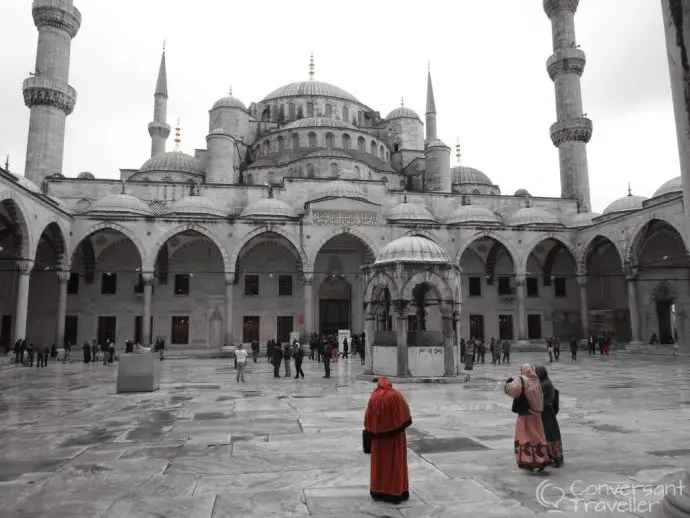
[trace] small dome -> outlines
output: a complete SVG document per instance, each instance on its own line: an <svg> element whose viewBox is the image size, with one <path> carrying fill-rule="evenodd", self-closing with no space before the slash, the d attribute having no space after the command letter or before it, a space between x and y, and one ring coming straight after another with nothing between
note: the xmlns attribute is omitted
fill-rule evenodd
<svg viewBox="0 0 690 518"><path fill-rule="evenodd" d="M626 212L641 209L643 206L643 202L647 200L647 198L642 196L635 196L629 193L627 196L617 199L606 207L603 212L604 215L612 213L622 212Z"/></svg>
<svg viewBox="0 0 690 518"><path fill-rule="evenodd" d="M308 117L292 121L283 128L283 130L304 128L321 127L348 129L356 130L358 128L346 121L328 117Z"/></svg>
<svg viewBox="0 0 690 518"><path fill-rule="evenodd" d="M125 194L112 194L98 200L92 204L86 212L87 213L101 212L118 214L122 214L144 216L151 216L153 214L149 206L142 200L133 196Z"/></svg>
<svg viewBox="0 0 690 518"><path fill-rule="evenodd" d="M171 151L154 156L145 162L141 167L139 172L174 172L190 174L198 174L194 157L178 151Z"/></svg>
<svg viewBox="0 0 690 518"><path fill-rule="evenodd" d="M493 187L493 183L487 175L480 171L474 168L461 166L456 166L451 168L451 172L452 184L488 185Z"/></svg>
<svg viewBox="0 0 690 518"><path fill-rule="evenodd" d="M316 96L329 97L346 100L357 103L359 103L358 99L339 87L323 82L321 81L306 81L291 83L283 86L273 91L263 98L262 102L286 97L309 96Z"/></svg>
<svg viewBox="0 0 690 518"><path fill-rule="evenodd" d="M382 264L399 262L414 263L450 263L451 261L449 256L444 249L434 242L427 238L419 236L406 236L395 240L384 247L379 254L375 264Z"/></svg>
<svg viewBox="0 0 690 518"><path fill-rule="evenodd" d="M31 192L38 194L41 194L41 190L37 187L35 183L24 176L14 175L14 177L19 185L20 185Z"/></svg>
<svg viewBox="0 0 690 518"><path fill-rule="evenodd" d="M294 208L284 201L273 198L264 198L252 202L247 205L241 213L240 218L255 219L295 219L298 217Z"/></svg>
<svg viewBox="0 0 690 518"><path fill-rule="evenodd" d="M577 214L571 218L565 223L568 228L579 228L589 226L593 224L592 220L601 215L593 212L586 212Z"/></svg>
<svg viewBox="0 0 690 518"><path fill-rule="evenodd" d="M325 199L342 198L347 198L357 200L368 201L366 196L354 183L340 179L329 182L319 188L313 196L309 197L309 202Z"/></svg>
<svg viewBox="0 0 690 518"><path fill-rule="evenodd" d="M404 202L393 207L388 213L387 218L392 221L403 222L419 222L434 223L436 220L425 206L421 204Z"/></svg>
<svg viewBox="0 0 690 518"><path fill-rule="evenodd" d="M486 225L501 225L501 218L491 210L486 207L479 205L461 205L455 209L451 216L447 219L446 223L449 225L460 225L465 224L469 225L473 224Z"/></svg>
<svg viewBox="0 0 690 518"><path fill-rule="evenodd" d="M420 119L418 115L415 111L410 108L406 106L399 106L391 111L386 117L387 120L390 120L400 118L409 118Z"/></svg>
<svg viewBox="0 0 690 518"><path fill-rule="evenodd" d="M521 209L520 209L509 217L507 222L509 226L539 226L543 225L548 226L561 225L556 215L541 209L533 207L526 207Z"/></svg>
<svg viewBox="0 0 690 518"><path fill-rule="evenodd" d="M91 172L85 171L86 172L81 172L77 177L77 179L88 180L93 180L96 178L95 177Z"/></svg>
<svg viewBox="0 0 690 518"><path fill-rule="evenodd" d="M660 186L654 194L653 198L667 194L672 193L682 193L683 189L681 176L677 176L677 177L670 179Z"/></svg>
<svg viewBox="0 0 690 518"><path fill-rule="evenodd" d="M219 108L239 108L246 111L247 109L245 105L238 99L230 95L222 98L215 102L212 108L212 110Z"/></svg>
<svg viewBox="0 0 690 518"><path fill-rule="evenodd" d="M531 196L529 192L525 189L517 189L519 190L515 191L514 196L519 196L526 197Z"/></svg>
<svg viewBox="0 0 690 518"><path fill-rule="evenodd" d="M186 196L172 203L166 214L208 216L221 217L225 217L226 213L222 209L218 208L214 202L204 196Z"/></svg>

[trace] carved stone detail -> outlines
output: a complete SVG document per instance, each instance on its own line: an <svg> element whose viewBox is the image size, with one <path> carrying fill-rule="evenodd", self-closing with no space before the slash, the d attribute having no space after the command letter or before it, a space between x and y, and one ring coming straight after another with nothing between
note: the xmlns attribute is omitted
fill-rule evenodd
<svg viewBox="0 0 690 518"><path fill-rule="evenodd" d="M73 112L77 98L77 94L75 90L66 83L58 80L45 77L36 76L25 79L23 85L23 92L25 105L30 108L37 105L46 105L53 106L64 111L68 115Z"/></svg>
<svg viewBox="0 0 690 518"><path fill-rule="evenodd" d="M623 269L625 277L628 282L633 282L637 280L638 274L638 268L633 265L628 263L624 265Z"/></svg>
<svg viewBox="0 0 690 518"><path fill-rule="evenodd" d="M30 275L33 268L33 261L27 260L20 260L16 262L17 271L18 271L20 275Z"/></svg>
<svg viewBox="0 0 690 518"><path fill-rule="evenodd" d="M150 272L145 272L141 274L142 276L143 284L146 285L153 285L154 280L155 276L154 273Z"/></svg>
<svg viewBox="0 0 690 518"><path fill-rule="evenodd" d="M406 300L397 300L391 302L399 318L407 318L408 314L408 310L410 302Z"/></svg>
<svg viewBox="0 0 690 518"><path fill-rule="evenodd" d="M32 13L35 24L37 28L44 26L51 26L66 31L72 39L75 37L81 26L81 14L75 7L64 1L57 2L48 0L39 0L34 2Z"/></svg>
<svg viewBox="0 0 690 518"><path fill-rule="evenodd" d="M515 285L517 287L522 287L525 285L526 281L526 276L524 275L516 275L514 279Z"/></svg>
<svg viewBox="0 0 690 518"><path fill-rule="evenodd" d="M359 212L337 211L312 211L312 220L314 225L319 226L339 226L343 227L368 226L376 226L378 223L377 212Z"/></svg>
<svg viewBox="0 0 690 518"><path fill-rule="evenodd" d="M579 0L544 0L543 4L545 12L550 19L557 15L562 11L569 11L573 13L576 12L579 4Z"/></svg>
<svg viewBox="0 0 690 518"><path fill-rule="evenodd" d="M593 124L591 120L585 117L581 117L555 123L551 126L550 131L552 142L557 147L564 143L568 142L577 141L587 143L590 141L593 130Z"/></svg>
<svg viewBox="0 0 690 518"><path fill-rule="evenodd" d="M170 136L171 128L167 123L159 122L155 122L148 123L148 132L151 137L158 136L166 139Z"/></svg>
<svg viewBox="0 0 690 518"><path fill-rule="evenodd" d="M552 81L562 74L573 73L582 76L586 63L585 53L579 49L573 48L566 48L564 49L557 49L548 59L546 63L547 71Z"/></svg>
<svg viewBox="0 0 690 518"><path fill-rule="evenodd" d="M236 282L236 274L234 273L227 273L226 271L225 276L225 280L226 286L230 285L234 285Z"/></svg>
<svg viewBox="0 0 690 518"><path fill-rule="evenodd" d="M59 271L57 272L58 282L60 284L66 284L69 280L71 276L71 272L67 271Z"/></svg>
<svg viewBox="0 0 690 518"><path fill-rule="evenodd" d="M580 275L577 277L577 281L579 285L579 286L583 287L587 285L588 279L589 278L585 275Z"/></svg>

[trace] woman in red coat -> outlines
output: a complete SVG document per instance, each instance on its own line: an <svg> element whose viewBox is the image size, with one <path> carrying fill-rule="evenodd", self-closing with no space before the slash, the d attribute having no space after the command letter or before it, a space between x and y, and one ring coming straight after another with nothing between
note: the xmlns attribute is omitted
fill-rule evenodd
<svg viewBox="0 0 690 518"><path fill-rule="evenodd" d="M405 431L412 423L409 406L401 393L393 388L389 378L381 377L378 381L378 385L371 396L366 411L364 421L364 427L371 439L371 460L370 493L374 500L381 500L394 503L399 503L409 498L409 489L407 455L407 444Z"/></svg>

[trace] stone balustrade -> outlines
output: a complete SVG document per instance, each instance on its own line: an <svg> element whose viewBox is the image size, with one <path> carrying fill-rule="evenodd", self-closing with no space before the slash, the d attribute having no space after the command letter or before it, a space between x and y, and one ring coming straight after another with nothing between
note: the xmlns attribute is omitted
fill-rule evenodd
<svg viewBox="0 0 690 518"><path fill-rule="evenodd" d="M32 13L35 24L37 28L44 26L51 26L63 30L69 34L71 38L75 37L80 28L82 19L79 10L72 5L72 3L65 0L34 0L32 7Z"/></svg>
<svg viewBox="0 0 690 518"><path fill-rule="evenodd" d="M586 62L586 58L585 54L582 50L575 48L562 48L555 51L547 60L546 65L547 71L551 80L555 80L560 75L566 73L574 73L582 77Z"/></svg>
<svg viewBox="0 0 690 518"><path fill-rule="evenodd" d="M24 80L23 85L23 92L25 105L30 108L37 105L46 105L53 106L62 110L68 115L72 113L76 104L77 96L76 90L66 83L62 81L42 76L33 76Z"/></svg>
<svg viewBox="0 0 690 518"><path fill-rule="evenodd" d="M591 120L585 117L580 117L558 122L554 124L550 127L550 133L553 144L557 147L566 142L578 141L586 143L591 139L593 128L593 124Z"/></svg>

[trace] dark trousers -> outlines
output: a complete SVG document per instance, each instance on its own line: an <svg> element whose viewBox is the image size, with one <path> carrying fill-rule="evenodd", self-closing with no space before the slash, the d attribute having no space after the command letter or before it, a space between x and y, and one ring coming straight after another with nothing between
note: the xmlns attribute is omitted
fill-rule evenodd
<svg viewBox="0 0 690 518"><path fill-rule="evenodd" d="M19 350L15 354L15 364L17 364L21 363L22 358L20 357L22 356Z"/></svg>
<svg viewBox="0 0 690 518"><path fill-rule="evenodd" d="M503 363L507 363L506 362L510 363L510 353L503 352Z"/></svg>
<svg viewBox="0 0 690 518"><path fill-rule="evenodd" d="M479 362L484 363L485 363L485 352L478 352Z"/></svg>
<svg viewBox="0 0 690 518"><path fill-rule="evenodd" d="M324 366L325 372L325 378L330 378L330 368L331 358L324 356L323 359Z"/></svg>
<svg viewBox="0 0 690 518"><path fill-rule="evenodd" d="M321 350L317 350L317 362L321 363L322 359L323 354Z"/></svg>
<svg viewBox="0 0 690 518"><path fill-rule="evenodd" d="M296 373L295 378L297 378L301 375L302 378L304 378L304 374L302 370L302 365L303 359L301 358L295 358L295 369Z"/></svg>
<svg viewBox="0 0 690 518"><path fill-rule="evenodd" d="M37 368L42 367L43 365L43 353L39 352L36 357L36 364Z"/></svg>
<svg viewBox="0 0 690 518"><path fill-rule="evenodd" d="M313 360L315 357L315 349L311 348L310 351L310 360Z"/></svg>
<svg viewBox="0 0 690 518"><path fill-rule="evenodd" d="M559 360L560 354L560 349L554 348L554 358L557 362Z"/></svg>
<svg viewBox="0 0 690 518"><path fill-rule="evenodd" d="M571 358L574 362L576 360L577 352L576 348L575 350L571 350Z"/></svg>
<svg viewBox="0 0 690 518"><path fill-rule="evenodd" d="M28 354L28 360L30 364L30 366L33 366L34 358L34 353L33 351Z"/></svg>
<svg viewBox="0 0 690 518"><path fill-rule="evenodd" d="M280 376L280 360L276 361L275 358L273 362L274 370L274 376L275 378L279 378Z"/></svg>

